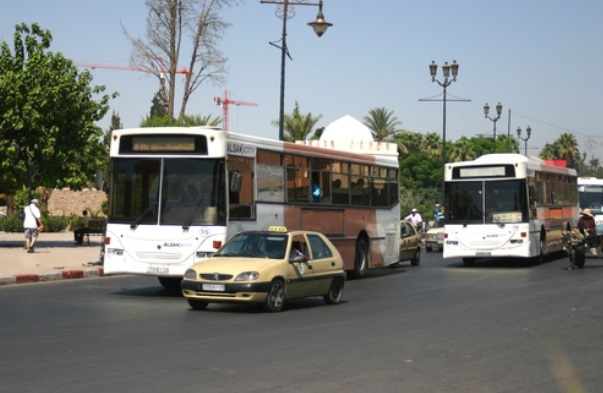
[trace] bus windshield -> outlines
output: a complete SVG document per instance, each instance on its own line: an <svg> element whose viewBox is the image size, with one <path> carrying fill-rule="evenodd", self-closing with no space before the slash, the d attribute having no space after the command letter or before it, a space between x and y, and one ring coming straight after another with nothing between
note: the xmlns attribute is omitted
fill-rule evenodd
<svg viewBox="0 0 603 393"><path fill-rule="evenodd" d="M224 159L164 158L118 158L113 161L112 174L111 203L109 215L109 221L113 222L128 223L134 228L140 224L180 225L187 228L191 225L225 225L225 198Z"/></svg>
<svg viewBox="0 0 603 393"><path fill-rule="evenodd" d="M597 215L602 214L603 200L603 186L597 185L580 185L579 188L579 205L581 209L589 208L593 214Z"/></svg>
<svg viewBox="0 0 603 393"><path fill-rule="evenodd" d="M510 223L528 222L528 199L526 193L526 180L511 180L497 181L468 181L450 182L446 184L447 212L447 224L472 224L495 223L499 224Z"/></svg>

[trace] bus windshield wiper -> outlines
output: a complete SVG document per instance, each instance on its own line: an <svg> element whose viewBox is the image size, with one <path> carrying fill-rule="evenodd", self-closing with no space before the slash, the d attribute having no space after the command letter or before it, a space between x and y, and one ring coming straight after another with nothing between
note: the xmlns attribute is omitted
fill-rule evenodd
<svg viewBox="0 0 603 393"><path fill-rule="evenodd" d="M152 204L148 207L138 216L135 219L130 225L131 229L136 229L142 219L150 212L156 207L158 206L159 202L160 201L156 201L156 202Z"/></svg>
<svg viewBox="0 0 603 393"><path fill-rule="evenodd" d="M182 227L183 231L188 231L201 205L205 195L200 193L199 193L197 197L197 199L195 203L195 208L192 215L188 218L186 220Z"/></svg>

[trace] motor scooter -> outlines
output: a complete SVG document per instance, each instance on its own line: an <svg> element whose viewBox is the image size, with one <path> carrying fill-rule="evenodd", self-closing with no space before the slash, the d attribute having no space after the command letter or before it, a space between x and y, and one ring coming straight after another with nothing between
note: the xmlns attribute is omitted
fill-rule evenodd
<svg viewBox="0 0 603 393"><path fill-rule="evenodd" d="M562 239L564 246L568 253L570 264L568 270L577 269L582 269L585 264L585 254L589 248L588 235L584 235L577 229L572 229L563 232Z"/></svg>

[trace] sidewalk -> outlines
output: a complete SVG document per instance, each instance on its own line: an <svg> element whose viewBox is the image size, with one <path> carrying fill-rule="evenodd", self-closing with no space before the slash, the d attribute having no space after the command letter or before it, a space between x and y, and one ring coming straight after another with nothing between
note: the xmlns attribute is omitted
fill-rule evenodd
<svg viewBox="0 0 603 393"><path fill-rule="evenodd" d="M103 276L103 267L98 264L101 244L101 236L90 236L90 245L84 240L84 245L74 245L73 231L55 233L41 233L35 245L35 253L29 253L24 249L25 241L23 233L14 233L0 232L0 286L4 285L80 278Z"/></svg>

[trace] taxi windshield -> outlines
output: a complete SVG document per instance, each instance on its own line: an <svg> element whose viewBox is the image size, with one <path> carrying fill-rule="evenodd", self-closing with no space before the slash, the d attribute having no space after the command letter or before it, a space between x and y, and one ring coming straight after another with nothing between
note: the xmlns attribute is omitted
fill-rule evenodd
<svg viewBox="0 0 603 393"><path fill-rule="evenodd" d="M214 254L214 257L238 257L257 258L284 259L288 243L288 234L264 232L244 232L236 235L232 238Z"/></svg>

